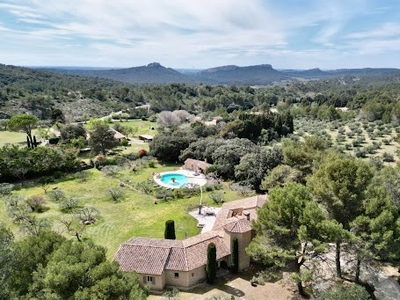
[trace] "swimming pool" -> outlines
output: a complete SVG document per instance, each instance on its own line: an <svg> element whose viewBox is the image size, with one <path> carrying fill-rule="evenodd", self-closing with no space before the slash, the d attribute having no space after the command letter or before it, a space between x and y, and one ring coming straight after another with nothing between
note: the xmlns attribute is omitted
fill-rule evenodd
<svg viewBox="0 0 400 300"><path fill-rule="evenodd" d="M206 184L207 180L203 174L197 174L192 171L182 170L175 171L170 171L154 174L153 178L156 183L164 187L169 188L180 188L194 186L202 186Z"/></svg>
<svg viewBox="0 0 400 300"><path fill-rule="evenodd" d="M180 187L188 183L188 179L186 175L181 174L177 173L165 173L167 174L162 174L160 180L165 184L175 188L178 187Z"/></svg>

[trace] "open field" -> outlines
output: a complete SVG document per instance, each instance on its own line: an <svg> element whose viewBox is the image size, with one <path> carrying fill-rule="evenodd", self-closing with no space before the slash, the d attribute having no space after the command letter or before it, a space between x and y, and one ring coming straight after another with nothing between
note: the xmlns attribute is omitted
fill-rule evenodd
<svg viewBox="0 0 400 300"><path fill-rule="evenodd" d="M138 131L136 135L135 133L135 137L142 134L155 135L157 132L157 124L156 122L144 121L140 119L133 119L135 120L130 120L122 122L121 123L122 125L127 127L138 128Z"/></svg>
<svg viewBox="0 0 400 300"><path fill-rule="evenodd" d="M100 171L96 169L88 170L89 176L83 183L80 179L72 178L52 183L46 195L41 185L26 185L13 192L14 195L20 195L26 198L36 195L43 196L48 199L48 195L52 189L62 190L66 196L78 199L80 207L95 207L100 213L95 224L86 226L82 234L83 238L87 237L106 247L108 257L112 258L121 243L134 236L164 237L165 220L174 219L177 239L182 239L186 236L194 236L200 232L196 220L189 215L186 210L190 206L199 204L200 196L196 195L190 198L169 200L168 201L158 200L156 205L154 198L127 186L123 187L124 193L120 202L115 203L107 193L107 188L118 188L120 181L129 182L130 187L139 182L147 181L153 177L151 173L177 169L177 166L156 166L156 168L145 168L135 172L124 169L114 178L106 176ZM65 228L59 220L74 215L61 212L58 203L47 200L47 211L34 214L39 218L45 218L53 221L53 228L64 235L68 235ZM17 237L21 234L16 225L12 224L5 210L5 201L0 202L0 217L15 233ZM225 201L232 201L242 197L226 188L225 193ZM203 204L213 204L206 191L203 196Z"/></svg>
<svg viewBox="0 0 400 300"><path fill-rule="evenodd" d="M22 132L16 132L4 131L0 131L0 147L1 147L7 144L26 145L26 134Z"/></svg>

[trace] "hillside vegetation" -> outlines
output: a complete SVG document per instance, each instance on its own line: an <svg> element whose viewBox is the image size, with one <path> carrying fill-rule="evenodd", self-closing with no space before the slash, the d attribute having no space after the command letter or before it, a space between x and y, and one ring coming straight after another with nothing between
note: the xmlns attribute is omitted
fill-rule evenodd
<svg viewBox="0 0 400 300"><path fill-rule="evenodd" d="M32 236L42 237L55 230L63 236L56 239L88 243L92 240L104 245L108 258L112 257L120 243L135 235L162 237L166 220L174 219L179 239L196 234L200 231L186 211L199 209L200 198L206 204L220 206L224 202L260 193L269 193L269 201L259 211L259 220L253 224L256 235L247 251L264 269L255 280L263 281L266 276L290 269L301 296L319 295L320 287L314 285L315 265L328 262L335 273L333 282L351 281L361 286L370 286L375 284L364 275L364 269L374 264L389 263L400 267L400 224L399 181L400 85L396 70L343 70L340 76L326 77L321 80L296 80L273 86L223 85L174 83L161 85L135 85L103 79L58 74L2 65L3 75L0 87L1 131L0 166L1 192L0 216L8 228L0 227L0 231L6 239L9 235L8 227L18 241L30 241ZM152 180L154 173L179 168L188 157L212 164L205 171L210 181L203 191L196 187L172 190L160 187ZM234 73L253 74L252 70L230 66L207 71L213 76L221 71L228 80L234 80ZM261 79L265 70L278 75L270 66L266 65L253 75ZM34 282L46 285L35 277L19 293L28 297L27 287ZM332 249L335 257L331 262L321 261ZM307 76L323 76L323 70L312 70ZM344 257L351 258L345 266L340 263ZM158 64L147 67L163 69ZM35 266L29 274L38 271Z"/></svg>

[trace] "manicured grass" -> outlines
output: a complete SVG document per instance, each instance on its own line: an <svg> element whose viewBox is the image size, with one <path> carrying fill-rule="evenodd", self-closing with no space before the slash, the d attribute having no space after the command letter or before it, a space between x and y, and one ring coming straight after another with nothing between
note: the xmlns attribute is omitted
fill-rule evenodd
<svg viewBox="0 0 400 300"><path fill-rule="evenodd" d="M136 137L142 134L155 135L156 135L157 131L157 124L156 122L144 121L140 119L133 119L135 120L131 120L125 121L121 123L122 125L127 127L138 128L138 132L135 134L135 138Z"/></svg>
<svg viewBox="0 0 400 300"><path fill-rule="evenodd" d="M21 146L26 146L26 133L19 131L15 132L11 131L0 131L0 147L1 147L7 144L13 144ZM33 136L37 134L36 130L33 130L32 133ZM40 143L38 136L37 137L37 142Z"/></svg>
<svg viewBox="0 0 400 300"><path fill-rule="evenodd" d="M0 131L0 147L1 147L7 144L26 145L26 134L22 132L16 132L4 131Z"/></svg>
<svg viewBox="0 0 400 300"><path fill-rule="evenodd" d="M135 236L142 236L163 238L164 234L165 222L171 219L175 221L175 226L177 239L182 239L186 236L193 236L201 232L197 227L197 221L187 213L187 208L199 204L200 194L186 199L177 199L165 201L159 199L155 205L155 198L125 186L124 195L120 202L114 204L107 192L108 188L119 186L118 178L132 186L139 182L146 181L152 178L152 173L170 170L176 170L178 166L163 166L157 165L156 168L145 168L135 172L124 169L114 178L106 177L102 172L95 169L88 170L89 176L87 181L83 182L72 177L68 180L63 180L53 183L47 193L55 188L64 191L67 196L79 199L80 206L94 207L101 213L95 224L87 225L82 235L107 248L107 256L112 259L120 244ZM60 223L60 219L66 216L72 216L72 214L62 213L59 208L59 204L48 200L47 204L48 210L39 214L34 214L39 218L47 218L53 222L53 229L67 236L65 227ZM44 191L40 186L32 184L31 186L26 185L12 193L26 197L34 195L41 195L47 197ZM0 218L19 236L17 225L12 224L5 211L4 200L0 206ZM219 192L225 193L225 202L244 198L228 189L227 185ZM214 205L207 192L203 193L203 204Z"/></svg>

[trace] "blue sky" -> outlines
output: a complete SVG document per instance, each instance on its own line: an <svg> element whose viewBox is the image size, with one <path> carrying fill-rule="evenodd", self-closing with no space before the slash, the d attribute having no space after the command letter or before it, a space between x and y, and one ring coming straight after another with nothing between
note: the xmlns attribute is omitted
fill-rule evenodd
<svg viewBox="0 0 400 300"><path fill-rule="evenodd" d="M262 64L272 64L275 69L291 68L302 69L317 68L326 69L368 67L391 67L400 68L400 0L200 0L4 0L0 0L0 63L24 66L75 66L128 67L145 65L151 62L159 62L166 67L179 68L205 68L233 64L240 66Z"/></svg>

